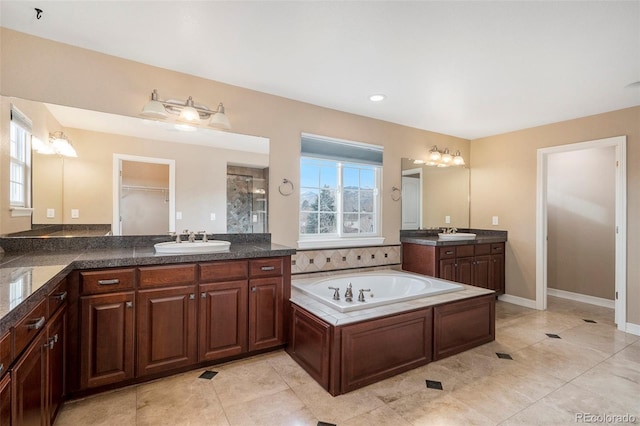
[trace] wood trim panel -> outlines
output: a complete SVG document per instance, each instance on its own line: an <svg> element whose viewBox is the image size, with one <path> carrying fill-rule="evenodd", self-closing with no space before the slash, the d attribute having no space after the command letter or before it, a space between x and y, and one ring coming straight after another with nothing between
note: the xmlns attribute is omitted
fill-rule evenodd
<svg viewBox="0 0 640 426"><path fill-rule="evenodd" d="M200 282L225 282L241 280L246 280L248 277L248 261L244 260L240 261L228 261L205 263L201 263L199 266L199 278Z"/></svg>
<svg viewBox="0 0 640 426"><path fill-rule="evenodd" d="M438 277L438 268L436 256L436 247L409 243L402 243L402 269L408 271L430 276Z"/></svg>
<svg viewBox="0 0 640 426"><path fill-rule="evenodd" d="M262 259L254 259L249 261L249 275L251 279L255 278L270 277L281 276L283 273L283 258L266 258Z"/></svg>
<svg viewBox="0 0 640 426"><path fill-rule="evenodd" d="M495 340L495 297L492 293L488 295L445 304L434 307L434 360L438 360L489 342Z"/></svg>
<svg viewBox="0 0 640 426"><path fill-rule="evenodd" d="M190 264L184 265L170 265L154 266L139 268L139 288L163 287L195 284L196 275L196 264Z"/></svg>
<svg viewBox="0 0 640 426"><path fill-rule="evenodd" d="M135 268L127 268L125 269L109 269L94 271L86 271L80 272L80 279L82 288L81 292L84 294L97 294L109 292L125 291L134 289L135 277Z"/></svg>

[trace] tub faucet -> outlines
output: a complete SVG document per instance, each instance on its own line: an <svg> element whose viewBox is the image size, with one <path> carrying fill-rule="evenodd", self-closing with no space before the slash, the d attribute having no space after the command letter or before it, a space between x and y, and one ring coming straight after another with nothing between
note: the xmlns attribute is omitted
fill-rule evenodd
<svg viewBox="0 0 640 426"><path fill-rule="evenodd" d="M372 290L368 289L359 289L359 293L358 300L360 302L364 302L366 301L364 295L364 291L369 292Z"/></svg>
<svg viewBox="0 0 640 426"><path fill-rule="evenodd" d="M333 287L329 286L328 288L335 291L334 292L333 299L336 300L340 300L339 289L338 287Z"/></svg>
<svg viewBox="0 0 640 426"><path fill-rule="evenodd" d="M350 302L352 302L353 299L352 284L349 282L348 286L345 292L345 301Z"/></svg>

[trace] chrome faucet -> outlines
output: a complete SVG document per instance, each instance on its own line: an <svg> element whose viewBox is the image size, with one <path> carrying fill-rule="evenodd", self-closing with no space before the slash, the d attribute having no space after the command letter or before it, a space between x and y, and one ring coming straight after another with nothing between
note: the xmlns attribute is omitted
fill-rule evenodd
<svg viewBox="0 0 640 426"><path fill-rule="evenodd" d="M190 233L189 231L188 240L191 244L192 243L194 242L196 238L195 239L195 234L192 230Z"/></svg>
<svg viewBox="0 0 640 426"><path fill-rule="evenodd" d="M358 300L360 302L365 302L364 291L369 292L372 290L368 289L359 289L359 293Z"/></svg>
<svg viewBox="0 0 640 426"><path fill-rule="evenodd" d="M349 282L348 286L345 292L345 301L350 302L352 302L353 299L352 284Z"/></svg>
<svg viewBox="0 0 640 426"><path fill-rule="evenodd" d="M333 300L340 300L339 289L338 287L333 287L329 286L328 289L334 290Z"/></svg>
<svg viewBox="0 0 640 426"><path fill-rule="evenodd" d="M207 242L208 240L206 231L199 231L198 234L203 234L202 242L203 240L203 242Z"/></svg>
<svg viewBox="0 0 640 426"><path fill-rule="evenodd" d="M457 232L457 228L453 227L451 228L445 228L443 229L443 233L448 234L453 234Z"/></svg>

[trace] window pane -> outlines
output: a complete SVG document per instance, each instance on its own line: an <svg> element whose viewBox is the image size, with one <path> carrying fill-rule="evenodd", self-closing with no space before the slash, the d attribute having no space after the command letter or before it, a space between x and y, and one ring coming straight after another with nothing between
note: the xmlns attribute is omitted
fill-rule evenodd
<svg viewBox="0 0 640 426"><path fill-rule="evenodd" d="M373 214L364 214L360 215L360 232L363 233L373 233L375 230L375 224Z"/></svg>
<svg viewBox="0 0 640 426"><path fill-rule="evenodd" d="M354 168L344 167L343 170L343 188L359 188L359 170Z"/></svg>
<svg viewBox="0 0 640 426"><path fill-rule="evenodd" d="M307 162L309 161L301 160L301 187L319 187L319 178L320 168L315 164Z"/></svg>
<svg viewBox="0 0 640 426"><path fill-rule="evenodd" d="M374 190L361 190L360 193L360 212L372 213L374 208Z"/></svg>
<svg viewBox="0 0 640 426"><path fill-rule="evenodd" d="M320 171L320 187L324 187L335 188L337 187L337 167L333 166L334 167L322 167Z"/></svg>
<svg viewBox="0 0 640 426"><path fill-rule="evenodd" d="M360 189L375 189L375 174L374 170L370 169L362 169L360 172Z"/></svg>
<svg viewBox="0 0 640 426"><path fill-rule="evenodd" d="M323 188L320 192L320 212L336 212L336 191Z"/></svg>
<svg viewBox="0 0 640 426"><path fill-rule="evenodd" d="M358 214L343 214L343 233L358 233L359 221Z"/></svg>
<svg viewBox="0 0 640 426"><path fill-rule="evenodd" d="M343 190L343 213L359 212L359 208L358 191L356 190Z"/></svg>
<svg viewBox="0 0 640 426"><path fill-rule="evenodd" d="M318 190L314 188L301 188L300 203L300 211L318 211Z"/></svg>
<svg viewBox="0 0 640 426"><path fill-rule="evenodd" d="M318 216L320 221L319 228L320 234L332 234L336 233L336 214L322 213Z"/></svg>
<svg viewBox="0 0 640 426"><path fill-rule="evenodd" d="M304 213L300 212L300 234L318 234L318 213Z"/></svg>

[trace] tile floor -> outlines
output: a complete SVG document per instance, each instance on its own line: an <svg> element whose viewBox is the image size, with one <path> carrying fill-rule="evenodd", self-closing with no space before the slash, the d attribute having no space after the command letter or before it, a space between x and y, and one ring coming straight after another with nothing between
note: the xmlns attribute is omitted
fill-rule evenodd
<svg viewBox="0 0 640 426"><path fill-rule="evenodd" d="M497 302L496 341L455 356L421 367L339 397L332 397L315 383L283 350L208 368L219 373L210 380L199 378L202 369L68 403L62 409L56 425L311 425L335 424L342 426L367 425L558 425L584 423L595 419L586 415L628 415L632 418L600 418L600 423L640 422L640 337L617 331L613 326L613 310L549 297L548 310L541 312L502 302ZM426 387L426 380L442 383L442 390ZM511 355L511 359L498 357L496 353ZM561 338L549 338L546 333L556 334Z"/></svg>

